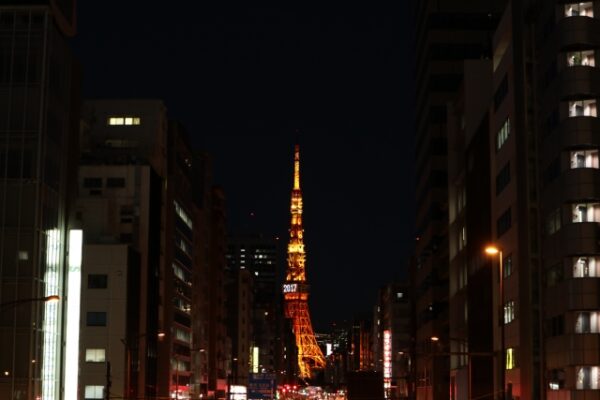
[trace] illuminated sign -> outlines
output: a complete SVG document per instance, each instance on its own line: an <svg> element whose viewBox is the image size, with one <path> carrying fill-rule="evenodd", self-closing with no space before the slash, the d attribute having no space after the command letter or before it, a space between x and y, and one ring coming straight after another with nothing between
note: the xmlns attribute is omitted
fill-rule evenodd
<svg viewBox="0 0 600 400"><path fill-rule="evenodd" d="M298 291L298 284L284 284L283 287L283 293L294 293Z"/></svg>
<svg viewBox="0 0 600 400"><path fill-rule="evenodd" d="M252 350L252 372L254 373L258 373L259 371L259 347L253 347Z"/></svg>
<svg viewBox="0 0 600 400"><path fill-rule="evenodd" d="M42 399L47 400L54 400L58 398L59 387L60 363L59 349L60 343L60 325L59 306L58 302L50 302L46 301L44 304L42 364ZM62 256L61 245L61 232L57 229L51 229L46 232L46 269L44 275L45 290L43 295L47 296L60 296L60 261Z"/></svg>
<svg viewBox="0 0 600 400"><path fill-rule="evenodd" d="M233 400L247 400L247 390L246 386L240 385L230 385L230 399Z"/></svg>
<svg viewBox="0 0 600 400"><path fill-rule="evenodd" d="M392 368L392 337L391 330L384 330L383 335L383 367L384 387L384 391L386 398L389 398L389 392L391 388Z"/></svg>

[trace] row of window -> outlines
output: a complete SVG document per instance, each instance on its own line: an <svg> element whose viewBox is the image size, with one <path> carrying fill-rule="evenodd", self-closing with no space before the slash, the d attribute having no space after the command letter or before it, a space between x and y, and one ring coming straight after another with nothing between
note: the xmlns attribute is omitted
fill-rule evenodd
<svg viewBox="0 0 600 400"><path fill-rule="evenodd" d="M590 389L595 390L600 389L600 366L577 366L575 369L575 388L578 390L588 390ZM561 369L556 369L549 371L549 390L559 390L564 388L565 384L565 371Z"/></svg>
<svg viewBox="0 0 600 400"><path fill-rule="evenodd" d="M592 18L594 17L593 2L577 2L573 3L565 4L564 9L564 16L567 17L583 16Z"/></svg>
<svg viewBox="0 0 600 400"><path fill-rule="evenodd" d="M113 116L107 118L107 125L111 126L134 125L140 125L141 123L141 119L140 117L130 116Z"/></svg>
<svg viewBox="0 0 600 400"><path fill-rule="evenodd" d="M99 177L85 177L83 180L83 188L90 189L97 189L103 187L103 178ZM125 187L125 178L121 177L106 177L106 188L121 188Z"/></svg>
<svg viewBox="0 0 600 400"><path fill-rule="evenodd" d="M596 202L591 203L576 203L571 205L571 215L570 222L574 223L595 222L600 222L600 203ZM547 214L545 230L548 235L552 234L558 231L562 227L561 209L559 208ZM498 232L500 237L500 229Z"/></svg>

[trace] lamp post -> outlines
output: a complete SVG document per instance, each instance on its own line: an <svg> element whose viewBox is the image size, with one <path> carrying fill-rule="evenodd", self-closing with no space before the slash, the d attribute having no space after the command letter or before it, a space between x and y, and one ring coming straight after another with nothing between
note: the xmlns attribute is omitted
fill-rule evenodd
<svg viewBox="0 0 600 400"><path fill-rule="evenodd" d="M41 302L52 303L60 301L60 296L56 295L51 295L45 297L35 298L31 298L21 299L4 303L0 303L0 311L6 308L10 308L15 307L21 304L36 302Z"/></svg>
<svg viewBox="0 0 600 400"><path fill-rule="evenodd" d="M503 262L503 254L501 249L494 245L490 245L485 248L485 253L491 256L498 256L499 272L499 280L500 302L499 312L500 336L501 344L500 363L500 376L502 400L505 400L505 349L504 316L504 305Z"/></svg>

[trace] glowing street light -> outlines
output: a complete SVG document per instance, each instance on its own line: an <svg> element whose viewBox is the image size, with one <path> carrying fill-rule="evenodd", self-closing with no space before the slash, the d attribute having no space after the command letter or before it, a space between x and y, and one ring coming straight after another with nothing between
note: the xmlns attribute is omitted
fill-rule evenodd
<svg viewBox="0 0 600 400"><path fill-rule="evenodd" d="M484 250L487 255L498 257L499 273L500 306L498 310L498 320L500 325L501 347L499 364L502 399L505 399L505 353L504 312L504 306L503 263L503 252L498 246L492 245L487 245Z"/></svg>

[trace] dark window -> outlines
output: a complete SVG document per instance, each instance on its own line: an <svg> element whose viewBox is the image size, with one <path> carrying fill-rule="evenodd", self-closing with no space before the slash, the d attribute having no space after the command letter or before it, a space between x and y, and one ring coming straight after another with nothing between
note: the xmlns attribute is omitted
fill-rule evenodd
<svg viewBox="0 0 600 400"><path fill-rule="evenodd" d="M84 178L83 183L83 187L86 188L101 188L102 186L102 178L93 178L89 177L91 178Z"/></svg>
<svg viewBox="0 0 600 400"><path fill-rule="evenodd" d="M88 288L91 289L106 289L107 287L108 280L108 276L105 274L89 274L88 277Z"/></svg>
<svg viewBox="0 0 600 400"><path fill-rule="evenodd" d="M498 108L502 103L506 96L508 92L508 81L506 73L503 79L497 89L494 95L494 110L496 111Z"/></svg>
<svg viewBox="0 0 600 400"><path fill-rule="evenodd" d="M125 187L125 179L123 178L116 178L112 177L114 178L107 178L106 186L109 188L120 188Z"/></svg>
<svg viewBox="0 0 600 400"><path fill-rule="evenodd" d="M557 284L562 281L563 281L564 277L564 268L562 263L558 263L553 265L546 270L546 286L551 287Z"/></svg>
<svg viewBox="0 0 600 400"><path fill-rule="evenodd" d="M436 124L442 124L446 122L447 118L447 111L446 106L431 106L429 109L429 113L428 118L429 122Z"/></svg>
<svg viewBox="0 0 600 400"><path fill-rule="evenodd" d="M510 163L508 162L501 170L496 177L496 195L500 194L510 181Z"/></svg>
<svg viewBox="0 0 600 400"><path fill-rule="evenodd" d="M498 239L500 237L510 229L512 221L511 216L511 208L509 208L498 218L497 223L497 235Z"/></svg>
<svg viewBox="0 0 600 400"><path fill-rule="evenodd" d="M86 322L87 326L106 326L107 320L107 316L106 312L87 312L86 317Z"/></svg>
<svg viewBox="0 0 600 400"><path fill-rule="evenodd" d="M560 172L560 161L558 157L552 161L545 170L543 175L543 179L544 185L545 186L551 183L552 182L559 176Z"/></svg>
<svg viewBox="0 0 600 400"><path fill-rule="evenodd" d="M511 275L513 271L512 254L505 256L503 260L503 277L506 278L510 276Z"/></svg>
<svg viewBox="0 0 600 400"><path fill-rule="evenodd" d="M564 317L565 316L562 315L551 318L549 322L549 330L550 336L559 336L564 334Z"/></svg>

